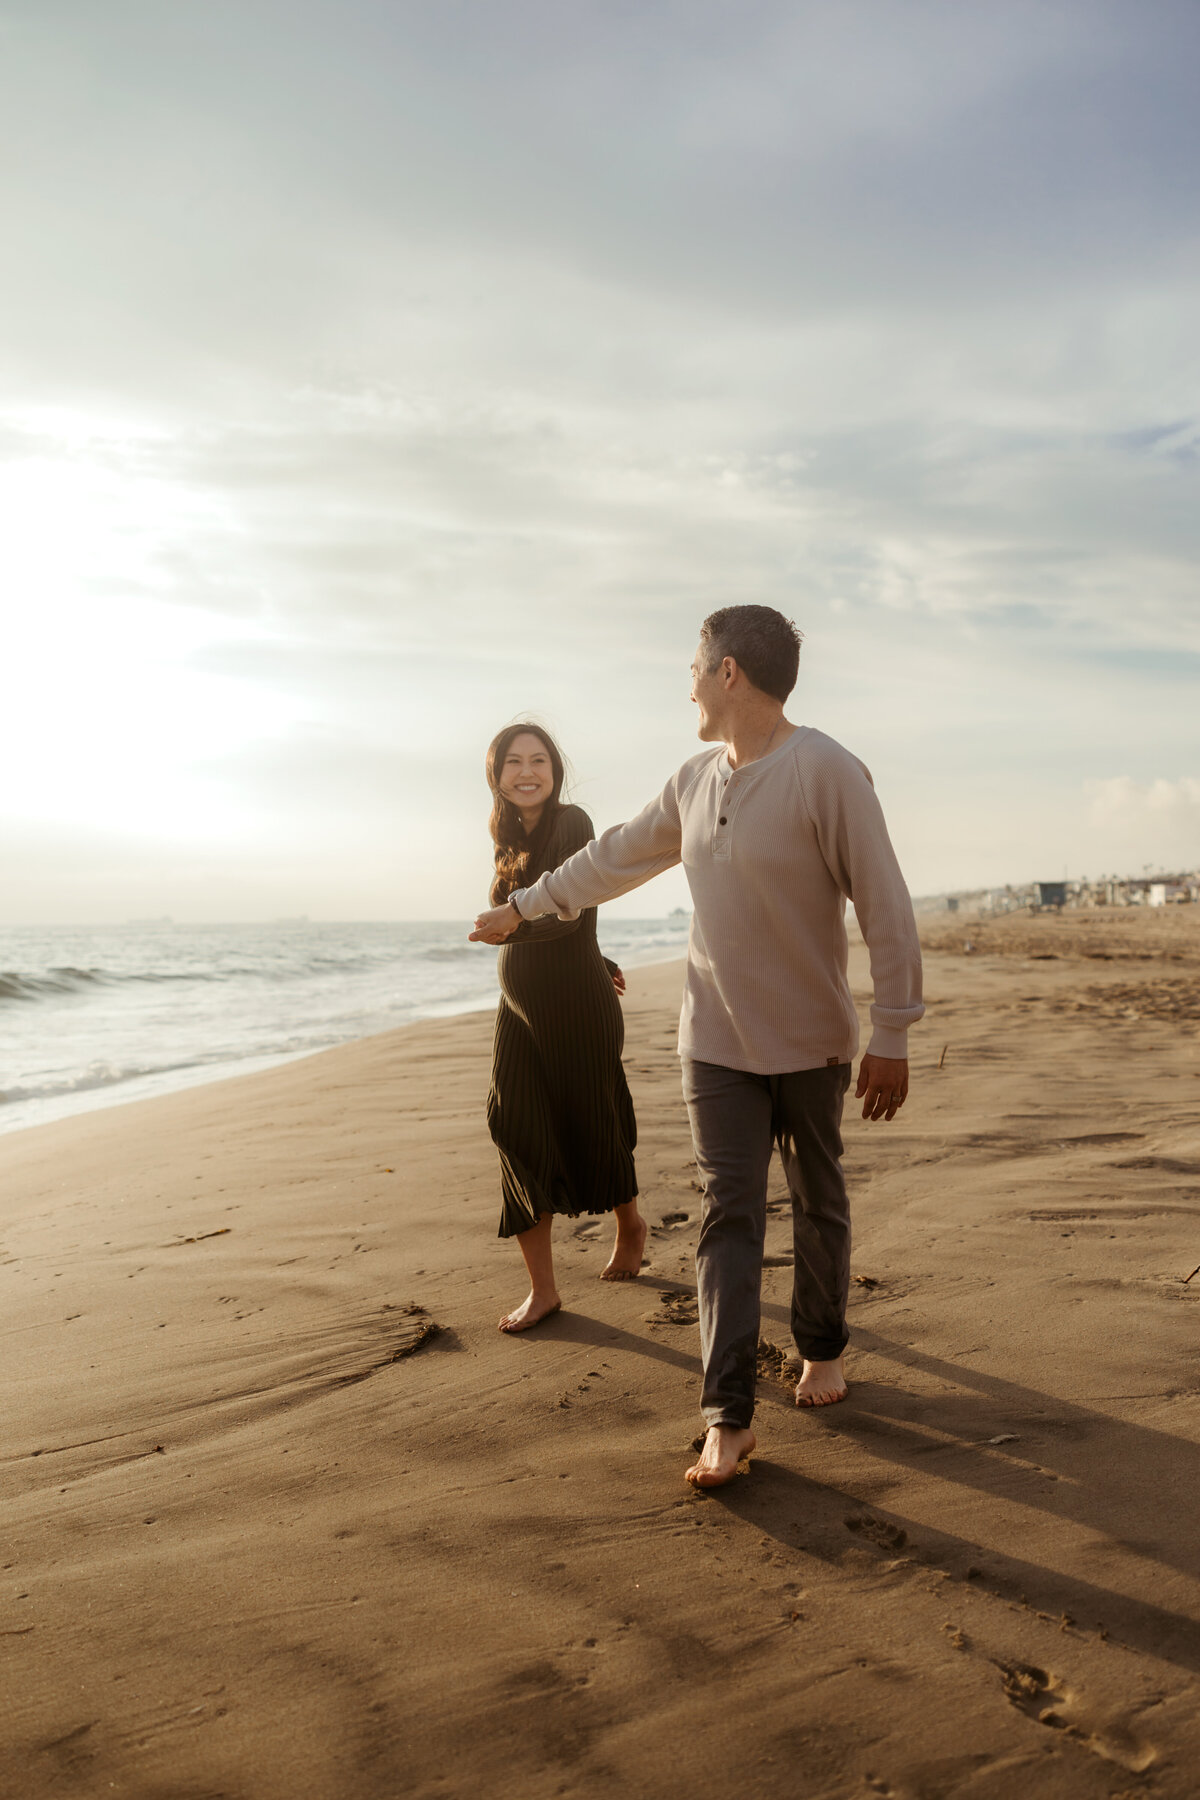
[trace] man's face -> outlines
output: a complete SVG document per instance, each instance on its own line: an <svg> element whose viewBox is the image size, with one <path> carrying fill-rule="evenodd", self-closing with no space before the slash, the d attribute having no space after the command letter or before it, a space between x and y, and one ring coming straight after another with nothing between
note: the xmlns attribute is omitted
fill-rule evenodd
<svg viewBox="0 0 1200 1800"><path fill-rule="evenodd" d="M722 663L718 663L712 673L705 673L709 659L708 646L702 642L696 652L691 665L691 698L698 708L698 735L701 741L716 741L724 736L718 724L725 684Z"/></svg>

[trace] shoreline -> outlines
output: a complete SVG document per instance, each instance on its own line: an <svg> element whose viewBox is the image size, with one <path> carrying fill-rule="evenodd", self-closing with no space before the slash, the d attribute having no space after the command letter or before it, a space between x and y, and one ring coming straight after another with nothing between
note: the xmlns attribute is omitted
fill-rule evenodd
<svg viewBox="0 0 1200 1800"><path fill-rule="evenodd" d="M325 1045L209 1063L192 1063L75 1089L66 1093L28 1098L0 1104L0 1138L60 1121L146 1100L185 1092L214 1083L248 1076L380 1036L439 1019L495 1010L496 997L433 1005L403 1022L357 1036L338 1038ZM670 956L628 963L630 970L667 966L682 960L674 951ZM7 1108L36 1110L38 1115L10 1124L5 1117Z"/></svg>

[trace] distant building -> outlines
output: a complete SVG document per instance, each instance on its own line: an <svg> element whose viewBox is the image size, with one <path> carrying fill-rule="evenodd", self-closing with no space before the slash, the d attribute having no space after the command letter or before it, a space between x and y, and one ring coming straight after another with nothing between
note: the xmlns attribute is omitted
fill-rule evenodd
<svg viewBox="0 0 1200 1800"><path fill-rule="evenodd" d="M946 901L946 908L949 913L956 913L959 909L959 901L957 896L949 896Z"/></svg>
<svg viewBox="0 0 1200 1800"><path fill-rule="evenodd" d="M1193 901L1193 886L1187 877L1177 877L1161 882L1151 882L1148 888L1147 903L1151 906L1159 906L1185 904Z"/></svg>
<svg viewBox="0 0 1200 1800"><path fill-rule="evenodd" d="M1067 902L1067 884L1064 880L1053 882L1037 882L1040 908L1052 908L1061 909Z"/></svg>

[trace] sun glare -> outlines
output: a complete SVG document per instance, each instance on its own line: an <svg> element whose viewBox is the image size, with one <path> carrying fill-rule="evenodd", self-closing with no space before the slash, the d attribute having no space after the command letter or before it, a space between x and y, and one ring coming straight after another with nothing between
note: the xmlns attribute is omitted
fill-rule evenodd
<svg viewBox="0 0 1200 1800"><path fill-rule="evenodd" d="M0 810L11 819L78 823L130 833L196 837L237 832L237 805L204 774L204 765L278 731L292 711L285 696L259 682L207 668L222 649L267 635L259 626L190 602L185 570L204 575L206 550L233 529L207 499L139 468L129 446L75 431L54 446L0 465L0 590L6 595L5 654L8 676L0 727L0 752L11 775Z"/></svg>

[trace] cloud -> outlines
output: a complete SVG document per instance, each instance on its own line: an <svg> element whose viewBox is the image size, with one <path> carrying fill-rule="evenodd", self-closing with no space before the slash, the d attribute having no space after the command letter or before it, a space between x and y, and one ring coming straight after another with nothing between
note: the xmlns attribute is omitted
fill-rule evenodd
<svg viewBox="0 0 1200 1800"><path fill-rule="evenodd" d="M1185 777L1174 781L1161 778L1148 782L1139 782L1127 776L1085 782L1091 819L1098 824L1142 818L1147 814L1160 816L1200 833L1200 778Z"/></svg>

